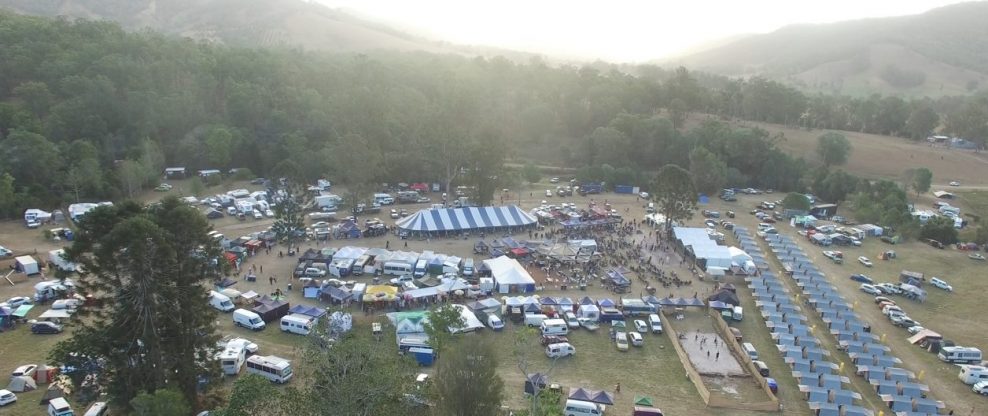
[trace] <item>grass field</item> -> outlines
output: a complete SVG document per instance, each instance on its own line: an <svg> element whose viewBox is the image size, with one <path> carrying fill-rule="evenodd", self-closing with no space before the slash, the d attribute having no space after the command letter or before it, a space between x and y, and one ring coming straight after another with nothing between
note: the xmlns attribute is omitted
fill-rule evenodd
<svg viewBox="0 0 988 416"><path fill-rule="evenodd" d="M925 167L932 171L934 188L945 186L951 181L958 181L967 186L987 186L985 171L988 172L988 158L985 154L969 151L930 147L925 141L913 142L907 139L847 131L838 131L846 136L852 145L852 151L846 164L835 167L865 178L900 180L907 169ZM783 133L784 139L778 143L781 148L794 156L805 158L813 167L821 164L816 153L817 138L828 130L811 130L795 128L774 124L743 121L731 122L735 126L758 127L773 133ZM718 119L712 116L695 116L690 121L691 125L705 119Z"/></svg>

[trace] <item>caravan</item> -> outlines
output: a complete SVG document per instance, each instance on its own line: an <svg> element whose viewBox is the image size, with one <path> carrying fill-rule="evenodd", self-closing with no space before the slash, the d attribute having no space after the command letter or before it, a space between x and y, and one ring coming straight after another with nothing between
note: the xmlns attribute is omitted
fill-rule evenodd
<svg viewBox="0 0 988 416"><path fill-rule="evenodd" d="M210 296L209 305L222 312L228 312L232 311L235 307L230 298L227 296L215 291L210 291Z"/></svg>
<svg viewBox="0 0 988 416"><path fill-rule="evenodd" d="M988 381L988 367L976 365L961 365L962 368L958 376L963 383L968 384L976 384L976 383Z"/></svg>

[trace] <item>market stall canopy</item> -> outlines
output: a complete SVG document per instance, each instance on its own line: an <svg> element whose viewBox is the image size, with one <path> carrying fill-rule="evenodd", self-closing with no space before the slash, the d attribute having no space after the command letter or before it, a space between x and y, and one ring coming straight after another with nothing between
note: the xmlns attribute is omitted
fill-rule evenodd
<svg viewBox="0 0 988 416"><path fill-rule="evenodd" d="M651 398L647 396L640 396L636 395L635 398L634 404L638 406L646 406L650 407L654 406L653 402Z"/></svg>
<svg viewBox="0 0 988 416"><path fill-rule="evenodd" d="M66 319L71 317L67 310L63 309L49 309L40 315L37 319Z"/></svg>
<svg viewBox="0 0 988 416"><path fill-rule="evenodd" d="M396 222L396 226L401 230L419 232L430 232L476 230L504 227L517 227L533 225L537 222L536 218L530 214L513 205L508 206L429 209L421 210L416 213Z"/></svg>
<svg viewBox="0 0 988 416"><path fill-rule="evenodd" d="M615 307L616 303L612 300L608 298L605 298L598 301L598 306L603 307L610 308Z"/></svg>
<svg viewBox="0 0 988 416"><path fill-rule="evenodd" d="M384 301L392 301L396 299L398 291L397 287L382 285L369 285L363 297L363 302Z"/></svg>
<svg viewBox="0 0 988 416"><path fill-rule="evenodd" d="M289 310L289 313L294 314L299 314L309 316L315 318L319 318L326 314L326 312L324 309L310 306L302 305L296 305Z"/></svg>

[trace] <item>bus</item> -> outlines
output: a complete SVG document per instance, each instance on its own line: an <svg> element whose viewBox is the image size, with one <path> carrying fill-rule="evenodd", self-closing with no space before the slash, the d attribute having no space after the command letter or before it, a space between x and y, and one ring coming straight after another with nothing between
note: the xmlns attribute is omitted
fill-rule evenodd
<svg viewBox="0 0 988 416"><path fill-rule="evenodd" d="M280 384L288 382L292 378L293 373L290 361L276 356L262 356L254 355L247 358L247 373L252 374L256 374L268 379L273 382Z"/></svg>

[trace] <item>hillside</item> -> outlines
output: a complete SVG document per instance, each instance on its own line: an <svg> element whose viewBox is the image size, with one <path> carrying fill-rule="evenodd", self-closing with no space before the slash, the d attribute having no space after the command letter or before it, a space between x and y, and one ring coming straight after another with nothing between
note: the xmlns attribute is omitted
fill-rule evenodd
<svg viewBox="0 0 988 416"><path fill-rule="evenodd" d="M812 90L860 95L872 93L939 96L969 93L974 88L988 89L988 43L983 41L988 35L988 2L974 2L942 7L919 15L859 20L829 24L788 26L771 33L751 36L667 62L685 65L690 68L735 76L761 75L786 82Z"/></svg>
<svg viewBox="0 0 988 416"><path fill-rule="evenodd" d="M411 36L320 5L298 0L0 0L0 6L24 14L53 17L83 18L93 20L112 20L131 30L149 29L169 34L215 41L231 45L254 46L299 46L306 49L340 51L364 51L380 49L408 51L419 50L434 52L452 52L451 47Z"/></svg>

